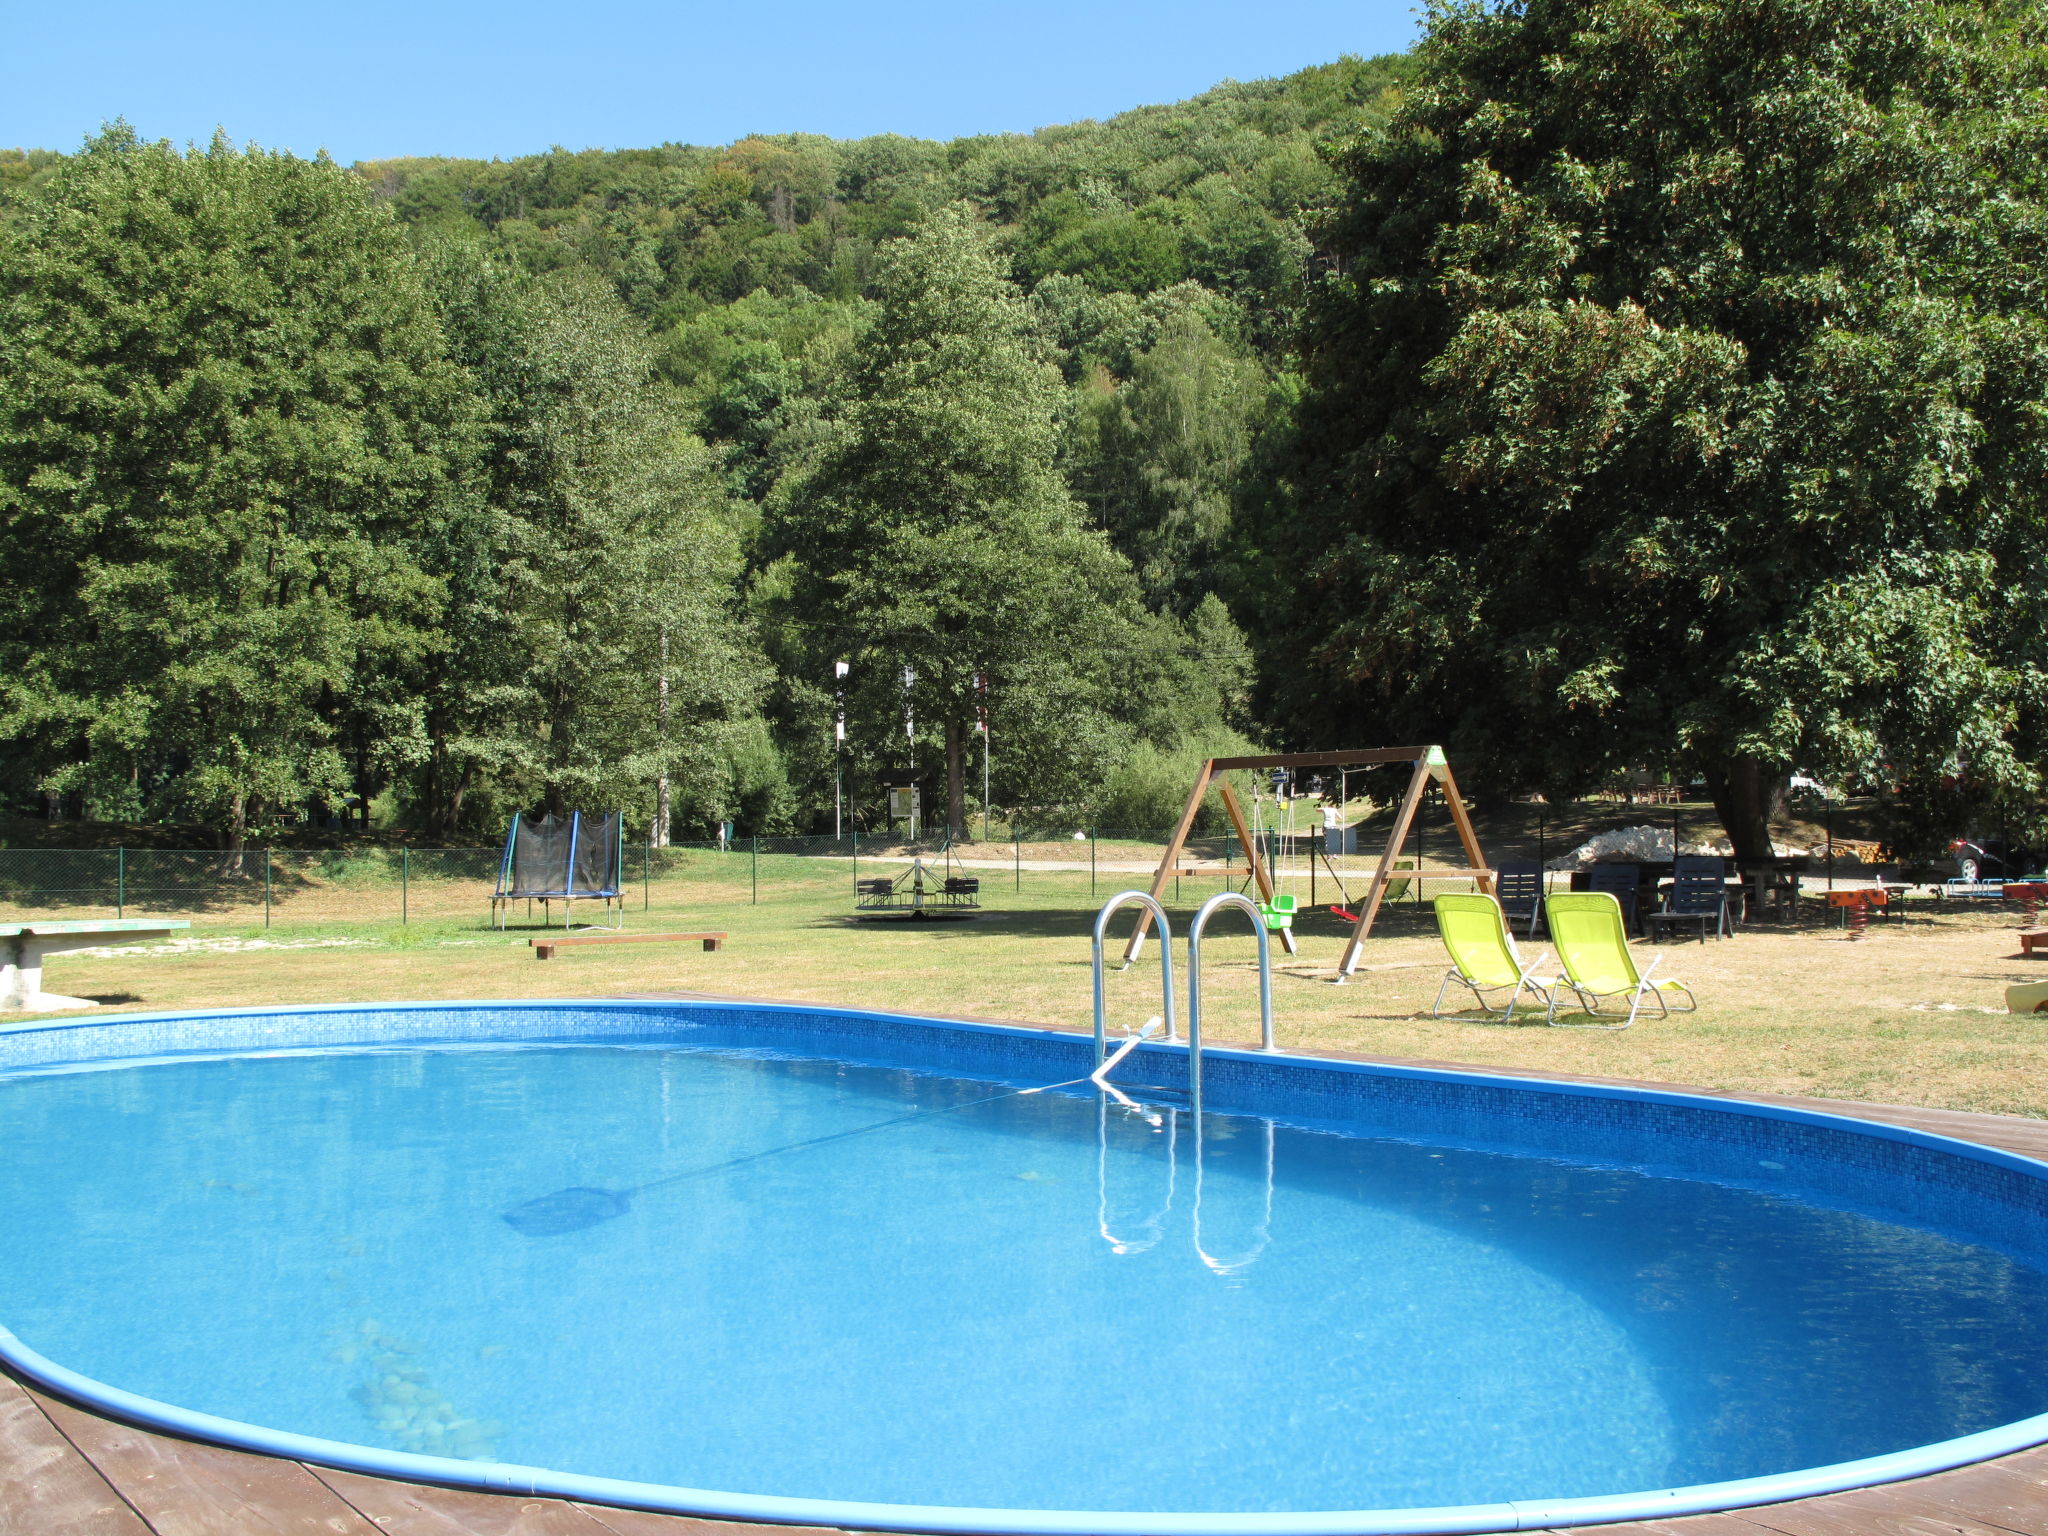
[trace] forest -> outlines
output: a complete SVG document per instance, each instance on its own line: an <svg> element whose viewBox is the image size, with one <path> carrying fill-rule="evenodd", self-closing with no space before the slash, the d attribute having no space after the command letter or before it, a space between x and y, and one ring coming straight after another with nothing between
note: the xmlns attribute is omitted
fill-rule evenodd
<svg viewBox="0 0 2048 1536"><path fill-rule="evenodd" d="M1169 823L1194 760L1234 749L1442 740L1474 793L1579 790L1633 768L1702 780L1743 848L1795 771L1879 794L1898 846L1927 847L1991 805L2023 820L2039 797L2048 670L2042 61L2030 8L1940 8L1914 0L1705 0L1655 26L1619 0L1439 7L1413 53L1336 63L1091 122L943 142L767 134L725 145L335 165L232 141L178 149L114 124L75 152L0 152L0 810L207 826L226 846L369 803L408 835L451 843L490 836L516 809L623 806L637 837L831 830L837 793L871 826L884 769L921 773L931 820L969 834L982 813L1137 831Z"/></svg>

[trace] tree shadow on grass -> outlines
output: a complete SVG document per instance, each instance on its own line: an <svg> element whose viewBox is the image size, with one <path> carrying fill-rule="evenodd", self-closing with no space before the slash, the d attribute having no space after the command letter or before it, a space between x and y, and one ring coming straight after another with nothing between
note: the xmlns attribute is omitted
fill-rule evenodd
<svg viewBox="0 0 2048 1536"><path fill-rule="evenodd" d="M872 931L963 937L975 934L1010 935L1027 938L1072 938L1087 946L1091 936L1098 906L1009 908L988 905L969 918L949 920L864 919L851 912L813 916L803 921L804 928L826 931ZM1435 934L1434 914L1427 906L1415 911L1389 905L1382 908L1373 928L1373 938L1411 938ZM1353 924L1335 916L1324 906L1299 914L1293 929L1299 938L1342 941L1352 933ZM1217 940L1250 938L1250 922L1240 910L1213 920L1208 932ZM1138 909L1127 908L1113 919L1109 941L1119 954L1133 927ZM1177 945L1183 943L1195 910L1194 906L1167 908ZM1276 934L1272 942L1275 972L1300 960L1286 954Z"/></svg>

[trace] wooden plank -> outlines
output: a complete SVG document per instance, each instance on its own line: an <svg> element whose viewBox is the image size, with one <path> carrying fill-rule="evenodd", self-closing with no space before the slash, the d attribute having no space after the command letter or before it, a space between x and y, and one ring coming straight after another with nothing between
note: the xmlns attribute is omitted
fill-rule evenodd
<svg viewBox="0 0 2048 1536"><path fill-rule="evenodd" d="M1249 831L1240 801L1228 779L1221 783L1221 794L1226 810L1247 857L1247 861L1262 899L1269 903L1274 899L1275 889L1270 867L1261 857L1255 841ZM1297 945L1291 928L1277 930L1286 953L1293 956L1297 951Z"/></svg>
<svg viewBox="0 0 2048 1536"><path fill-rule="evenodd" d="M702 941L706 950L718 948L729 935L725 931L675 933L587 935L553 938L539 937L529 938L529 944L536 949L553 949L565 947L611 944L683 941Z"/></svg>
<svg viewBox="0 0 2048 1536"><path fill-rule="evenodd" d="M1944 1509L1967 1515L1999 1528L2027 1534L2048 1532L2048 1458L2038 1450L1994 1462L1979 1464L1897 1486L1910 1491Z"/></svg>
<svg viewBox="0 0 2048 1536"><path fill-rule="evenodd" d="M1244 770L1277 767L1354 766L1377 765L1423 760L1434 749L1428 745L1372 749L1354 749L1214 759L1211 766L1217 771Z"/></svg>
<svg viewBox="0 0 2048 1536"><path fill-rule="evenodd" d="M1392 874L1394 863L1431 778L1429 769L1425 762L1418 760L1410 784L1395 818L1386 848L1376 869L1367 897L1339 963L1338 980L1343 980L1356 967L1365 937L1369 934Z"/></svg>
<svg viewBox="0 0 2048 1536"><path fill-rule="evenodd" d="M1441 766L1439 778L1460 839L1461 845L1478 883L1479 892L1493 894L1494 871L1485 867L1486 863L1476 831L1462 802L1462 798L1449 765Z"/></svg>
<svg viewBox="0 0 2048 1536"><path fill-rule="evenodd" d="M1436 881L1448 882L1473 880L1484 882L1493 879L1496 872L1489 868L1477 867L1473 868L1435 868L1420 870L1402 869L1394 872L1394 877L1407 881L1427 882Z"/></svg>
<svg viewBox="0 0 2048 1536"><path fill-rule="evenodd" d="M151 1536L146 1525L16 1381L0 1376L0 1536Z"/></svg>
<svg viewBox="0 0 2048 1536"><path fill-rule="evenodd" d="M1215 762L1211 760L1204 763L1155 873L1148 892L1156 902L1160 899L1171 876L1216 770ZM1136 925L1125 946L1120 964L1129 967L1140 952L1152 920L1150 909L1140 908Z"/></svg>
<svg viewBox="0 0 2048 1536"><path fill-rule="evenodd" d="M538 1497L492 1494L400 1482L331 1468L309 1465L308 1470L388 1536L608 1536L609 1528L567 1501Z"/></svg>
<svg viewBox="0 0 2048 1536"><path fill-rule="evenodd" d="M1775 1534L1743 1517L1744 1510L1646 1520L1625 1525L1605 1525L1573 1529L1589 1536L1775 1536Z"/></svg>
<svg viewBox="0 0 2048 1536"><path fill-rule="evenodd" d="M1993 1525L1928 1499L1910 1483L1886 1485L1792 1502L1759 1507L1746 1513L1757 1523L1784 1536L2016 1536L2010 1528Z"/></svg>
<svg viewBox="0 0 2048 1536"><path fill-rule="evenodd" d="M840 1536L833 1528L729 1522L587 1503L576 1507L601 1522L617 1536Z"/></svg>
<svg viewBox="0 0 2048 1536"><path fill-rule="evenodd" d="M41 1394L31 1394L49 1417L158 1536L377 1536L377 1529L300 1464L154 1434L101 1418Z"/></svg>

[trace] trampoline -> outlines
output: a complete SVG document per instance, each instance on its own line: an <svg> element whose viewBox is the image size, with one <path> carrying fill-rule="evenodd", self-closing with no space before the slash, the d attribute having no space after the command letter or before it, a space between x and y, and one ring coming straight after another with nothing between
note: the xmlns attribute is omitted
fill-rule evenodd
<svg viewBox="0 0 2048 1536"><path fill-rule="evenodd" d="M558 901L564 905L564 928L570 926L576 900L603 902L604 926L622 927L623 813L570 813L566 820L550 815L532 821L515 813L502 854L492 905L493 926L504 928L512 903L525 900L530 918L532 902L542 902L544 924L552 926L552 904Z"/></svg>

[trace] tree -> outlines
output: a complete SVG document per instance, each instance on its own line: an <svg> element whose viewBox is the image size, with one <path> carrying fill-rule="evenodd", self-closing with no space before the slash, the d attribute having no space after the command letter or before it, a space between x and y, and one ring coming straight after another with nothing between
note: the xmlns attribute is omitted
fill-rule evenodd
<svg viewBox="0 0 2048 1536"><path fill-rule="evenodd" d="M357 180L331 163L214 143L185 155L115 126L49 175L0 232L0 512L11 569L0 595L0 734L24 746L47 789L153 790L152 810L210 820L233 848L265 813L372 788L384 739L406 734L414 703L389 686L429 645L442 594L422 550L460 496L448 466L466 451L467 393L443 354L440 329L404 234Z"/></svg>
<svg viewBox="0 0 2048 1536"><path fill-rule="evenodd" d="M1295 510L1273 539L1283 653L1310 662L1274 689L1298 730L1329 735L1363 710L1391 735L1452 742L1461 765L1562 786L1634 762L1701 770L1740 855L1767 855L1770 793L1791 768L1897 789L1897 841L1927 841L1938 817L2036 782L2044 698L2041 258L2037 90L2004 13L1902 0L1698 0L1650 11L1621 0L1435 6L1414 91L1385 131L1363 133L1338 156L1349 183L1322 242L1334 274L1314 298Z"/></svg>
<svg viewBox="0 0 2048 1536"><path fill-rule="evenodd" d="M816 634L819 653L857 659L855 705L866 713L867 739L894 736L906 716L937 727L943 745L948 826L965 828L965 767L985 678L1011 782L1037 779L1041 801L1121 744L1106 701L1115 691L1112 653L1120 630L1142 619L1129 569L1082 520L1057 471L1055 434L1061 382L1032 318L968 208L956 204L940 211L882 258L878 314L856 346L841 429L779 514L778 547L796 554L789 607Z"/></svg>
<svg viewBox="0 0 2048 1536"><path fill-rule="evenodd" d="M1130 377L1122 382L1098 366L1083 383L1078 395L1076 486L1115 546L1134 563L1149 603L1187 613L1215 583L1213 565L1229 531L1233 501L1249 455L1256 414L1265 399L1265 379L1258 363L1220 340L1198 312L1189 307L1169 316L1152 346L1135 357Z"/></svg>
<svg viewBox="0 0 2048 1536"><path fill-rule="evenodd" d="M654 842L665 842L675 799L719 811L730 805L732 734L751 713L759 690L758 662L731 602L738 538L706 454L682 432L673 399L655 384L649 342L614 295L590 275L527 276L465 245L438 250L434 264L453 354L476 384L480 405L478 488L486 518L452 565L449 619L423 688L431 706L418 783L424 821L447 832L463 821L466 796L481 786L502 802L622 807L650 822Z"/></svg>

